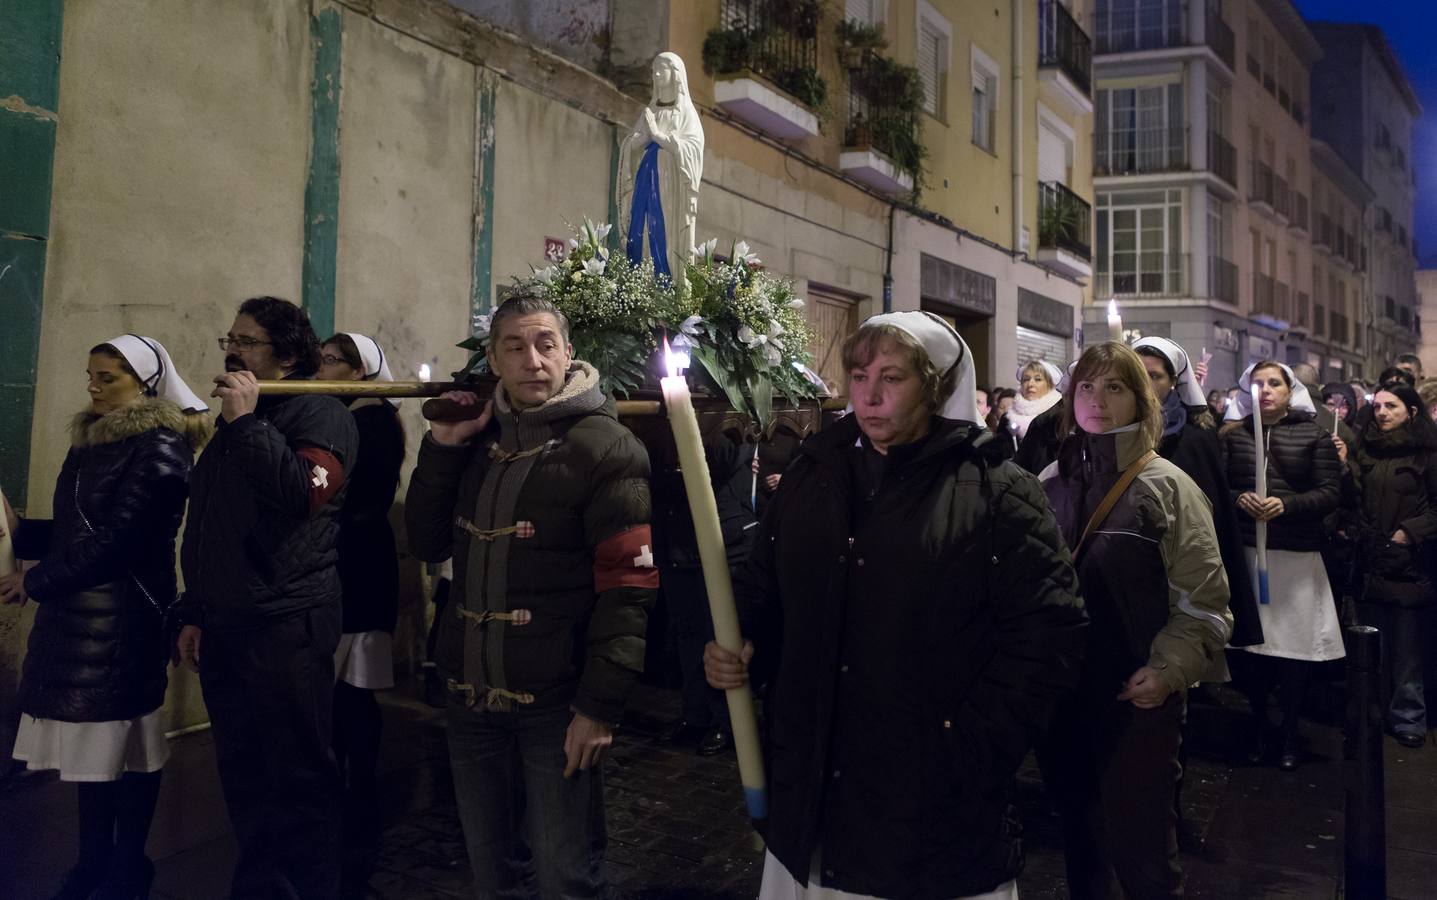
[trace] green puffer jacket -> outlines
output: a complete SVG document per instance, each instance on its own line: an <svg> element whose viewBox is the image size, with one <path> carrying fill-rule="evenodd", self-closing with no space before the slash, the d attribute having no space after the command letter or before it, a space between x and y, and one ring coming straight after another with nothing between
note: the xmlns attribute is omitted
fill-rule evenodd
<svg viewBox="0 0 1437 900"><path fill-rule="evenodd" d="M616 420L612 405L598 388L597 372L586 363L575 362L560 393L539 407L513 411L501 387L495 398L495 422L469 445L445 447L426 435L407 494L406 517L411 551L422 560L437 562L453 556L454 579L450 603L441 621L435 661L440 671L472 706L493 709L571 707L590 718L612 724L620 719L629 691L643 668L646 617L659 583L653 566L647 455L639 441Z"/></svg>

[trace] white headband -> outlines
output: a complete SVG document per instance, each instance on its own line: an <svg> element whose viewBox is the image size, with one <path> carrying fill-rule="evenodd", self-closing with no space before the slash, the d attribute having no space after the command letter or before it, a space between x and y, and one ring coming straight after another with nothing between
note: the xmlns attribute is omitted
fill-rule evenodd
<svg viewBox="0 0 1437 900"><path fill-rule="evenodd" d="M1158 352L1167 359L1175 374L1175 387L1178 391L1183 404L1187 406L1205 406L1206 399L1201 386L1197 383L1188 354L1180 345L1169 339L1161 337L1142 337L1131 345L1135 351L1145 348L1150 348Z"/></svg>
<svg viewBox="0 0 1437 900"><path fill-rule="evenodd" d="M921 345L938 371L946 376L956 365L957 373L956 383L952 393L944 397L936 415L945 419L978 423L980 419L976 399L976 373L971 352L954 328L939 317L927 312L908 311L880 314L865 321L860 328L887 325L906 332Z"/></svg>
<svg viewBox="0 0 1437 900"><path fill-rule="evenodd" d="M344 332L353 342L360 357L364 372L363 380L392 382L394 380L382 349L372 337L358 333ZM397 398L385 398L391 405L398 407L400 402Z"/></svg>
<svg viewBox="0 0 1437 900"><path fill-rule="evenodd" d="M160 342L152 338L131 334L126 334L105 342L117 350L140 379L148 394L173 402L186 412L208 411L208 405L193 392L177 372L167 351Z"/></svg>
<svg viewBox="0 0 1437 900"><path fill-rule="evenodd" d="M1261 362L1255 362L1247 367L1238 381L1239 391L1234 403L1230 404L1224 416L1224 421L1236 421L1252 416L1252 401L1251 396L1252 374ZM1291 368L1284 364L1269 362L1265 366L1275 365L1285 372L1291 385L1290 409L1314 414L1316 410L1307 387L1294 376Z"/></svg>
<svg viewBox="0 0 1437 900"><path fill-rule="evenodd" d="M1053 387L1059 391L1065 388L1066 375L1061 368L1045 360L1033 360L1018 367L1015 378L1021 388L1024 370L1034 364L1040 365L1045 371Z"/></svg>

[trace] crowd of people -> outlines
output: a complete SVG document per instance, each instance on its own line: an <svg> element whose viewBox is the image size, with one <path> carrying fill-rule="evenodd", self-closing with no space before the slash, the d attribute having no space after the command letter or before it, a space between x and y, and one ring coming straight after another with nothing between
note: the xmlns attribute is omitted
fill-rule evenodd
<svg viewBox="0 0 1437 900"><path fill-rule="evenodd" d="M852 412L797 445L712 440L706 450L746 641L737 653L713 643L694 533L678 472L620 423L592 365L573 358L566 317L544 298L520 293L494 311L486 355L498 383L490 401L464 390L444 395L462 415L429 423L404 500L404 544L418 559L448 566L429 649L444 699L451 770L476 896L605 896L602 759L646 662L646 633L660 588L683 678L683 731L707 754L732 746L721 691L751 685L761 696L768 802L761 898L1014 898L1022 856L1012 777L1031 750L1062 819L1070 892L1076 898L1180 896L1176 826L1188 691L1200 683L1234 681L1251 703L1253 762L1301 766L1298 723L1313 666L1343 657L1342 623L1377 624L1385 644L1387 727L1407 747L1423 745L1437 518L1437 386L1406 356L1375 383L1319 383L1312 369L1259 359L1229 392L1205 392L1203 366L1163 337L1092 346L1067 370L1038 359L1016 371L1017 389L979 390L971 352L951 325L925 312L886 313L865 321L842 348ZM369 335L344 331L319 341L303 309L275 297L245 300L224 338L225 372L212 380L217 419L156 338L127 334L94 345L88 356L89 402L74 421L49 520L4 514L22 568L0 579L0 600L39 603L23 671L15 758L78 783L80 854L56 897L144 898L155 873L144 849L168 752L161 711L170 664L197 670L214 731L217 766L239 849L232 896L325 898L348 894L378 838L377 761L382 719L375 692L391 687L399 579L391 514L406 449L396 400L260 390L259 381L392 381L382 346Z"/></svg>

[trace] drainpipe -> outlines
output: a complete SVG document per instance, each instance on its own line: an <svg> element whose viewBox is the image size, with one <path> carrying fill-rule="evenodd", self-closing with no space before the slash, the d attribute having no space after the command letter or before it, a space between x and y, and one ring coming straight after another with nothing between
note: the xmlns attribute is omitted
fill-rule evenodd
<svg viewBox="0 0 1437 900"><path fill-rule="evenodd" d="M1012 26L1011 47L1011 94L1010 98L1011 124L1013 247L1015 253L1026 253L1023 246L1024 216L1025 209L1023 199L1024 165L1025 150L1023 136L1023 119L1025 108L1023 89L1023 49L1024 45L1023 6L1032 0L1010 0Z"/></svg>
<svg viewBox="0 0 1437 900"><path fill-rule="evenodd" d="M884 313L892 312L893 286L892 266L894 249L894 219L896 212L896 204L891 203L889 213L888 234L883 284L882 309Z"/></svg>

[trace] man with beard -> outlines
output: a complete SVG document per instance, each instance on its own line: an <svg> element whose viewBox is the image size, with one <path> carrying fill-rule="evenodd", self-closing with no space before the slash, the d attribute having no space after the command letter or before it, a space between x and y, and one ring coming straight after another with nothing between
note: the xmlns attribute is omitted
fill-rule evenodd
<svg viewBox="0 0 1437 900"><path fill-rule="evenodd" d="M322 396L260 397L257 380L309 379L319 366L319 343L304 310L274 296L245 300L228 334L218 341L226 352L225 373L214 380L222 406L216 433L193 468L181 562L186 586L177 656L199 673L212 724L220 777L239 848L231 889L233 898L283 897L330 898L337 893L339 868L338 773L330 745L334 658L341 628L340 586L336 568L337 514L343 501L346 472L354 468L358 443L353 417L338 400Z"/></svg>

